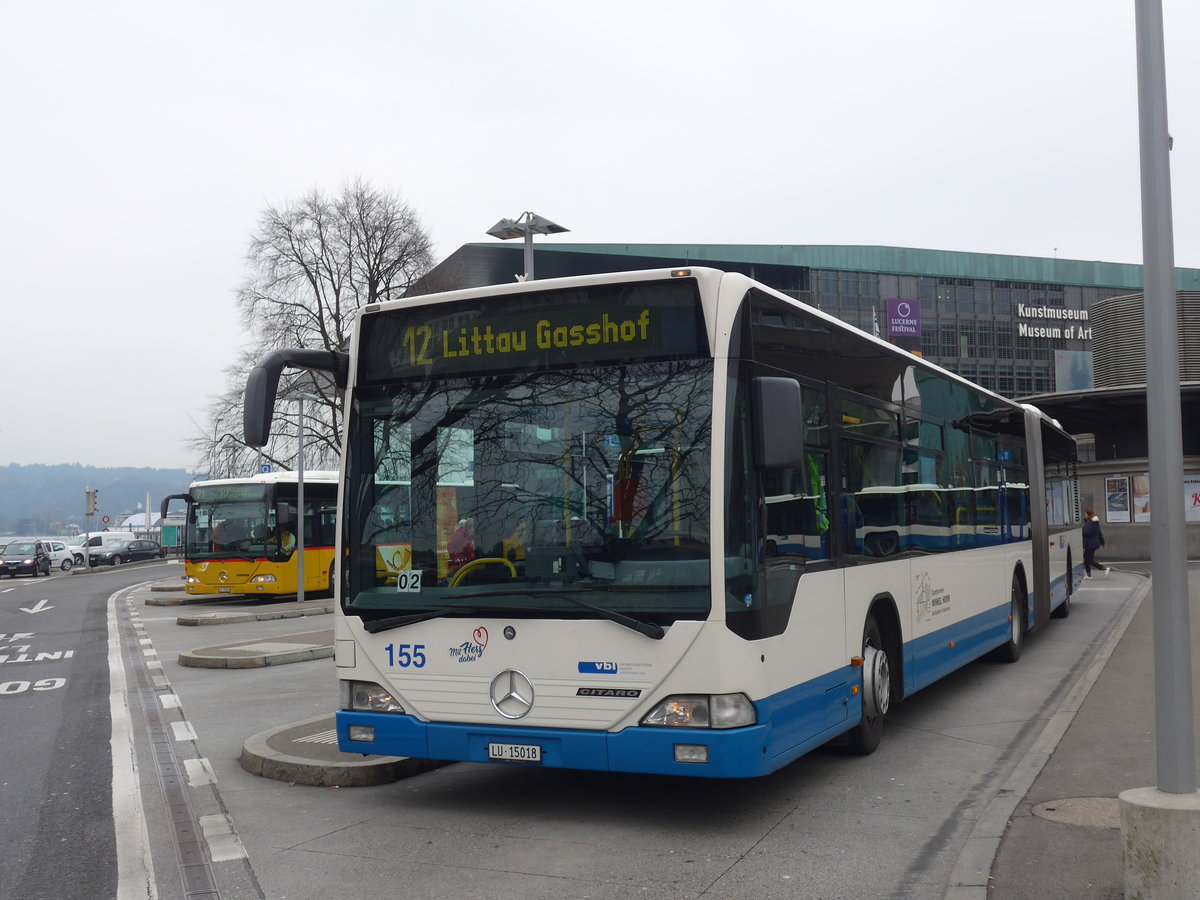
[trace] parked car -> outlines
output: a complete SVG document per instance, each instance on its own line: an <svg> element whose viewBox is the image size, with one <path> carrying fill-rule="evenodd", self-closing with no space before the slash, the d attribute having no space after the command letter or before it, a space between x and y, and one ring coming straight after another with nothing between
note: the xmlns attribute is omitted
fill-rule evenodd
<svg viewBox="0 0 1200 900"><path fill-rule="evenodd" d="M94 566L106 565L115 566L130 562L164 558L166 553L157 540L137 539L123 542L110 542L105 547L89 548L89 565Z"/></svg>
<svg viewBox="0 0 1200 900"><path fill-rule="evenodd" d="M42 574L50 574L51 558L44 543L39 540L18 540L8 543L0 557L0 574L5 574L11 577L27 572L35 577Z"/></svg>
<svg viewBox="0 0 1200 900"><path fill-rule="evenodd" d="M56 566L65 572L70 571L75 563L73 551L64 540L43 538L42 542L46 547L51 559L52 566Z"/></svg>

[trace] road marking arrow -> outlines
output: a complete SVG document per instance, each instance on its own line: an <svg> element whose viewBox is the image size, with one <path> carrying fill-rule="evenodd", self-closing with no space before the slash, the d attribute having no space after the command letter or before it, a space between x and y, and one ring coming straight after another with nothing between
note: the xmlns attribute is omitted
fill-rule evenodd
<svg viewBox="0 0 1200 900"><path fill-rule="evenodd" d="M27 608L23 607L19 610L33 614L53 608L52 606L47 606L48 600L42 599L37 602L32 608Z"/></svg>

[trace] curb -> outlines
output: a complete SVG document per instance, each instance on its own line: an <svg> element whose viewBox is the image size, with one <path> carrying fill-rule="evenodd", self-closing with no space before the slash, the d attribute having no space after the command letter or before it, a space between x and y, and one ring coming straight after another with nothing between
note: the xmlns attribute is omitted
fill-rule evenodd
<svg viewBox="0 0 1200 900"><path fill-rule="evenodd" d="M333 730L334 717L329 714L260 732L245 741L239 759L240 766L250 774L299 785L331 787L362 787L386 784L447 765L447 761L416 759L388 756L360 756L356 754L343 754L339 751L326 751L331 759L317 760L298 756L275 749L270 744L284 742L285 732L296 731L318 737ZM344 756L345 760L334 758L334 754Z"/></svg>
<svg viewBox="0 0 1200 900"><path fill-rule="evenodd" d="M223 668L234 669L257 668L332 657L334 653L332 629L288 635L272 639L261 638L226 644L216 645L192 651L182 651L177 661L184 666L200 668ZM287 644L295 645L293 649L274 649Z"/></svg>
<svg viewBox="0 0 1200 900"><path fill-rule="evenodd" d="M258 613L250 612L231 612L221 611L188 615L179 615L175 624L186 626L199 626L229 624L239 624L257 621L266 621L332 614L332 604L302 609L284 610Z"/></svg>

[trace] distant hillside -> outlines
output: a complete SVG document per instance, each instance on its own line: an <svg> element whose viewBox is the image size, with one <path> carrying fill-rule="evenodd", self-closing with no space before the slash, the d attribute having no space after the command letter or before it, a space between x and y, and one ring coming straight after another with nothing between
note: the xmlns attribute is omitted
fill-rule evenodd
<svg viewBox="0 0 1200 900"><path fill-rule="evenodd" d="M152 512L157 510L162 498L168 494L185 492L194 477L184 469L124 468L101 468L79 465L9 465L0 467L0 534L68 534L81 530L85 527L86 488L97 488L99 514L109 516L115 524L125 515L140 512L149 491ZM95 528L100 528L99 515L92 522Z"/></svg>

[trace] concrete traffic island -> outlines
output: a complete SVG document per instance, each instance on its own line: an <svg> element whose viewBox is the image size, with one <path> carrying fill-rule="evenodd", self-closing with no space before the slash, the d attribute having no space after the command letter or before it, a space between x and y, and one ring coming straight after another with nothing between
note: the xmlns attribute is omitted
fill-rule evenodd
<svg viewBox="0 0 1200 900"><path fill-rule="evenodd" d="M1119 795L1126 900L1183 900L1200 896L1200 792L1185 794L1170 793L1149 787L1126 790Z"/></svg>
<svg viewBox="0 0 1200 900"><path fill-rule="evenodd" d="M334 787L349 787L381 785L447 765L445 761L344 753L338 749L333 715L329 714L263 731L246 740L239 759L241 767L251 774L299 785Z"/></svg>
<svg viewBox="0 0 1200 900"><path fill-rule="evenodd" d="M315 631L227 643L180 653L178 661L181 665L199 668L224 668L235 669L254 668L292 663L332 657L334 652L333 629Z"/></svg>

